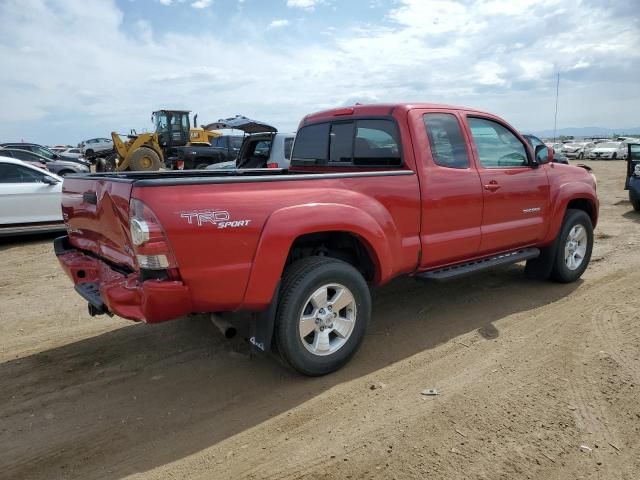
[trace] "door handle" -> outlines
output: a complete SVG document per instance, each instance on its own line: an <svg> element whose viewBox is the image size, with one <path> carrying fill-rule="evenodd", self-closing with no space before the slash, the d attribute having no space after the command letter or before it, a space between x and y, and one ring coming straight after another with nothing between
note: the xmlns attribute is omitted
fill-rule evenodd
<svg viewBox="0 0 640 480"><path fill-rule="evenodd" d="M489 182L489 184L484 185L484 187L485 189L493 192L497 191L500 187L500 185L494 180L493 180Z"/></svg>

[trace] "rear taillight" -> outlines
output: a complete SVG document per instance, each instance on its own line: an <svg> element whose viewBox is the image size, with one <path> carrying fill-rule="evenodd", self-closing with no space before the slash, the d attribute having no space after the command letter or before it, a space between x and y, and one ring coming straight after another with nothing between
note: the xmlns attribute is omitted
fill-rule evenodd
<svg viewBox="0 0 640 480"><path fill-rule="evenodd" d="M141 201L133 198L130 203L130 214L129 223L132 242L138 265L141 269L156 270L162 270L177 269L177 264L165 232L153 211Z"/></svg>
<svg viewBox="0 0 640 480"><path fill-rule="evenodd" d="M269 162L266 167L269 168L279 168L279 167L278 163L274 162Z"/></svg>
<svg viewBox="0 0 640 480"><path fill-rule="evenodd" d="M179 160L177 161L176 162L176 168L179 170L183 170L185 162L183 160Z"/></svg>

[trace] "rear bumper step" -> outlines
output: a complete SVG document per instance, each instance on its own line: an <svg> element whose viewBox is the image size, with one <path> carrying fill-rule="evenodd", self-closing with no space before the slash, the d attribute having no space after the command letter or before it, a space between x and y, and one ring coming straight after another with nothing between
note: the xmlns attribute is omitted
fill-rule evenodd
<svg viewBox="0 0 640 480"><path fill-rule="evenodd" d="M430 280L443 281L479 272L500 266L516 263L530 259L537 258L540 254L540 250L536 248L527 248L516 251L470 262L451 266L431 271L416 274L415 277L424 280Z"/></svg>
<svg viewBox="0 0 640 480"><path fill-rule="evenodd" d="M92 316L106 314L104 313L109 313L100 295L99 286L97 282L88 282L75 285L75 291L89 303L89 312Z"/></svg>

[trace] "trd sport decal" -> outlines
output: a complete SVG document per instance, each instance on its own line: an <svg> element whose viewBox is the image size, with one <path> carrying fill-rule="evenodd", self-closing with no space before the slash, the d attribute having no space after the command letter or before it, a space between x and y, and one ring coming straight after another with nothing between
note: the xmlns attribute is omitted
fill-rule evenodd
<svg viewBox="0 0 640 480"><path fill-rule="evenodd" d="M197 225L199 228L208 224L215 225L220 229L231 228L244 227L248 226L251 220L230 220L231 216L229 212L220 210L210 209L203 209L205 210L183 211L178 213L180 217L186 219L189 225Z"/></svg>

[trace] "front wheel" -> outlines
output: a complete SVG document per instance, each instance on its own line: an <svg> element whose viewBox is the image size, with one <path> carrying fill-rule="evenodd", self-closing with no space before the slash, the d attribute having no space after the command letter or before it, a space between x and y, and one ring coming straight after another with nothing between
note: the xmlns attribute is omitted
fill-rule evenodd
<svg viewBox="0 0 640 480"><path fill-rule="evenodd" d="M581 151L578 155L578 159L581 160L584 158L584 155Z"/></svg>
<svg viewBox="0 0 640 480"><path fill-rule="evenodd" d="M558 239L558 245L556 256L551 274L551 278L556 281L563 283L569 283L579 279L588 266L591 256L593 245L593 228L591 220L588 214L582 210L568 209Z"/></svg>
<svg viewBox="0 0 640 480"><path fill-rule="evenodd" d="M336 259L324 257L307 257L292 264L286 269L283 277L279 303L277 311L275 337L277 348L283 360L300 373L311 376L318 376L336 371L349 361L361 344L369 321L371 310L371 299L367 284L361 273L348 263Z"/></svg>

